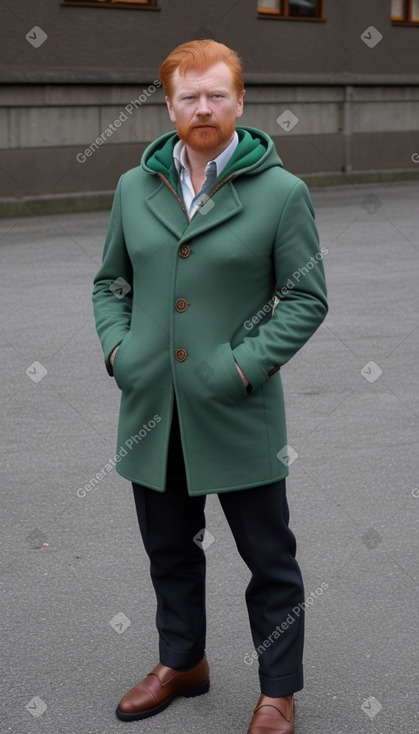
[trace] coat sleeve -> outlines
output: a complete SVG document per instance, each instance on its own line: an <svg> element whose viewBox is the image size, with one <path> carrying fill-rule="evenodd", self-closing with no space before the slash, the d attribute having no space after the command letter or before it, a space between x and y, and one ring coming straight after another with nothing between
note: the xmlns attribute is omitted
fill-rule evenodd
<svg viewBox="0 0 419 734"><path fill-rule="evenodd" d="M320 249L313 208L307 187L304 182L298 179L291 189L283 208L276 234L273 254L276 284L275 294L279 300L270 319L252 331L241 343L233 349L233 356L249 380L253 389L257 388L292 357L308 340L324 319L328 311L326 284L322 259L327 252L326 248Z"/></svg>
<svg viewBox="0 0 419 734"><path fill-rule="evenodd" d="M133 291L132 286L132 265L126 247L123 229L121 199L123 175L119 181L115 194L103 254L102 265L94 280L92 300L97 332L102 345L105 359L105 364L109 374L114 375L109 359L114 348L119 345L130 328L131 320Z"/></svg>

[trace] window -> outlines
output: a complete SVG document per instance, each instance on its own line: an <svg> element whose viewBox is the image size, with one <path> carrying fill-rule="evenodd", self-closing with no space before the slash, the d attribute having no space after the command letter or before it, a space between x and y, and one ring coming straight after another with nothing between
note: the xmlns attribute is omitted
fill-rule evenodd
<svg viewBox="0 0 419 734"><path fill-rule="evenodd" d="M158 9L158 0L63 0L63 5L82 6L121 8L129 8L154 9Z"/></svg>
<svg viewBox="0 0 419 734"><path fill-rule="evenodd" d="M413 24L419 23L419 0L391 0L391 17L392 23Z"/></svg>
<svg viewBox="0 0 419 734"><path fill-rule="evenodd" d="M260 17L290 19L313 20L320 20L324 19L324 0L258 0L257 10Z"/></svg>

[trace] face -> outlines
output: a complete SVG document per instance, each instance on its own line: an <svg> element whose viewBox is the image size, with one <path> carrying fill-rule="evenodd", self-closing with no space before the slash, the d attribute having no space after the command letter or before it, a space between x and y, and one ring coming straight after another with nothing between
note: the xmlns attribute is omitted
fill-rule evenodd
<svg viewBox="0 0 419 734"><path fill-rule="evenodd" d="M183 77L175 70L172 81L172 98L166 97L166 101L171 121L175 123L179 137L193 150L197 152L209 152L223 149L231 140L234 133L236 119L242 115L243 108L244 90L238 95L234 88L231 70L224 62L219 62L203 71L189 69Z"/></svg>

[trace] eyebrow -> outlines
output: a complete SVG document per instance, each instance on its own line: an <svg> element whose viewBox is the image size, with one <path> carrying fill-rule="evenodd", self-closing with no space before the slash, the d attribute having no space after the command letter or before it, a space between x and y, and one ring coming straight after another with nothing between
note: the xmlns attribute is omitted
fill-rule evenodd
<svg viewBox="0 0 419 734"><path fill-rule="evenodd" d="M204 90L208 93L228 93L230 90L227 88L220 87L216 87L212 88L211 87ZM181 89L176 92L180 95L192 95L196 94L201 90L197 89L190 89L184 88L186 89Z"/></svg>

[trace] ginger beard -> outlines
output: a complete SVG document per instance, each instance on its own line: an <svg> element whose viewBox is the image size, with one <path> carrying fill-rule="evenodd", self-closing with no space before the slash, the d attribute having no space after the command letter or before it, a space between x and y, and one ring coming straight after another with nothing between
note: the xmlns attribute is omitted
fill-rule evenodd
<svg viewBox="0 0 419 734"><path fill-rule="evenodd" d="M179 138L193 150L199 152L211 151L217 148L223 144L228 145L232 138L235 130L235 116L231 120L221 123L210 122L206 123L202 121L192 124L184 124L179 122L176 127Z"/></svg>

